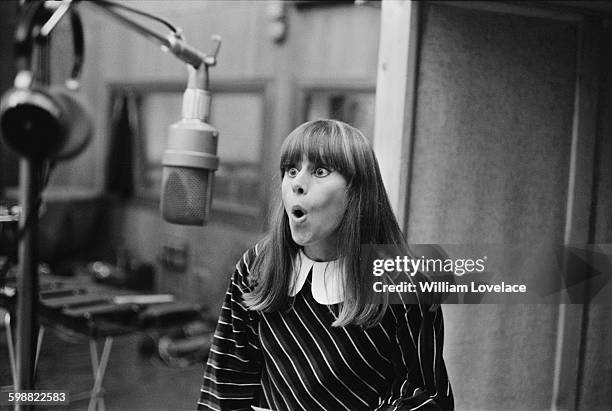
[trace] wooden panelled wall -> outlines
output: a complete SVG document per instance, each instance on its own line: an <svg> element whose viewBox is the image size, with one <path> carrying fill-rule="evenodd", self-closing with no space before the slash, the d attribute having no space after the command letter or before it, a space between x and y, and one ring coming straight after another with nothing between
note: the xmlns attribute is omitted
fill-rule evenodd
<svg viewBox="0 0 612 411"><path fill-rule="evenodd" d="M403 181L389 188L406 196L395 200L410 243L466 244L517 244L610 243L611 182L610 95L610 29L601 34L604 19L571 13L489 2L431 3L383 3L382 39L387 26L403 37L396 43L419 49L408 63L393 59L393 46L381 42L377 103L406 105L404 119L384 128L385 135L374 135L378 153L385 153L384 143L390 134L397 149L381 162L391 171L406 162ZM612 405L610 303L589 306L564 304L564 299L557 305L448 305L444 307L446 332L445 354L458 409L609 409ZM394 89L392 71L402 64L405 78L415 75L414 85L407 83L403 91ZM413 15L416 30L398 29L402 21ZM612 291L610 284L600 292L601 301L609 300ZM377 131L386 117L385 110L377 113Z"/></svg>

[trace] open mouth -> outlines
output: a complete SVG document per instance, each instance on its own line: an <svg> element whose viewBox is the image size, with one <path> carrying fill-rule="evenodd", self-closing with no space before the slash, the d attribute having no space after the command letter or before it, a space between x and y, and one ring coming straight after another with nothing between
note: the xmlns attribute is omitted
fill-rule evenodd
<svg viewBox="0 0 612 411"><path fill-rule="evenodd" d="M291 213L297 220L301 220L304 219L307 213L306 212L302 207L298 206L293 206L292 209Z"/></svg>

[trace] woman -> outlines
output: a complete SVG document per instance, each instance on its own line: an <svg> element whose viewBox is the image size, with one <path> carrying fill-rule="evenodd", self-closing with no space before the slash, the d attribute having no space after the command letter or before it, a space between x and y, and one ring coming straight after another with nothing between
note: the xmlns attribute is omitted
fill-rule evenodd
<svg viewBox="0 0 612 411"><path fill-rule="evenodd" d="M360 131L344 123L333 120L318 120L302 124L289 135L282 146L280 164L282 197L267 237L259 244L246 252L236 266L224 303L204 374L198 409L250 409L253 405L275 410L364 410L453 409L453 397L442 356L443 324L441 308L424 305L374 303L370 274L358 267L363 244L388 244L404 247L404 239L389 204L373 150Z"/></svg>

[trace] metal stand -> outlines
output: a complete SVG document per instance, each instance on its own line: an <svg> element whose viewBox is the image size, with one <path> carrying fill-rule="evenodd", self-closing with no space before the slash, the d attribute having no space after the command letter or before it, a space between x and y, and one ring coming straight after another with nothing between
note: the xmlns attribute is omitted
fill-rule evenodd
<svg viewBox="0 0 612 411"><path fill-rule="evenodd" d="M16 390L34 390L35 376L36 341L35 336L38 326L37 306L38 302L38 274L37 270L38 252L38 207L41 190L41 184L42 166L41 162L27 159L22 159L20 163L20 203L22 207L22 217L19 223L20 230L24 230L22 239L19 245L19 268L17 302L17 347L16 351L17 363L17 379ZM22 408L17 404L16 411ZM23 406L24 409L32 409L28 406Z"/></svg>
<svg viewBox="0 0 612 411"><path fill-rule="evenodd" d="M2 324L5 329L9 357L10 369L13 385L11 388L15 389L17 386L17 372L15 351L14 349L15 343L12 335L11 320L10 313L1 308L0 309L0 317L2 317ZM36 370L44 335L45 328L41 326L39 329L38 333L36 353L34 365L34 373Z"/></svg>
<svg viewBox="0 0 612 411"><path fill-rule="evenodd" d="M97 345L95 339L90 339L90 353L93 373L95 377L94 381L94 385L92 390L88 407L88 411L94 411L97 407L100 411L104 411L105 407L102 384L106 370L108 362L113 341L113 337L107 337L105 341L100 359L98 360Z"/></svg>
<svg viewBox="0 0 612 411"><path fill-rule="evenodd" d="M75 401L89 398L88 411L92 411L96 410L105 411L104 393L103 382L108 363L113 342L113 337L106 337L100 357L98 354L96 339L89 338L90 355L92 370L92 374L94 378L94 383L91 391L75 394L70 396L71 401ZM5 328L9 357L10 368L13 385L12 387L2 387L4 388L15 389L18 381L14 347L15 343L12 334L10 313L0 307L0 325ZM39 327L35 360L34 365L34 372L36 371L41 347L44 339L45 327Z"/></svg>
<svg viewBox="0 0 612 411"><path fill-rule="evenodd" d="M89 339L91 365L92 365L92 374L94 378L94 383L91 391L82 392L70 396L71 402L89 398L88 411L93 411L97 409L101 411L105 411L104 390L102 385L108 363L113 342L113 337L107 337L105 340L102 351L101 356L98 355L97 344L94 338Z"/></svg>
<svg viewBox="0 0 612 411"><path fill-rule="evenodd" d="M13 389L17 384L17 378L16 363L15 358L14 345L11 326L11 317L9 312L2 309L0 309L0 313L3 317L3 324L5 329L9 358L11 375L13 384Z"/></svg>

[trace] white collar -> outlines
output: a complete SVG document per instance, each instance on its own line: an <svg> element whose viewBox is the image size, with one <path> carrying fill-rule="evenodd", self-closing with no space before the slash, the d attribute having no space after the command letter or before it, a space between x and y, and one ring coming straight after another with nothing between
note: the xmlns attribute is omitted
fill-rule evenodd
<svg viewBox="0 0 612 411"><path fill-rule="evenodd" d="M293 297L301 290L304 285L309 273L312 267L312 294L315 300L320 304L329 305L340 303L344 300L344 296L342 284L342 273L340 264L338 260L323 262L318 262L308 258L301 249L295 259L291 280L292 286L289 295Z"/></svg>

